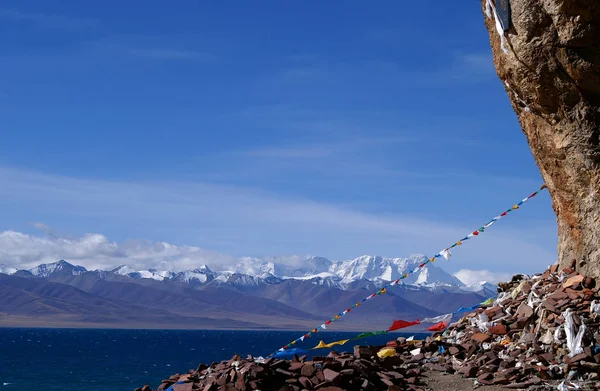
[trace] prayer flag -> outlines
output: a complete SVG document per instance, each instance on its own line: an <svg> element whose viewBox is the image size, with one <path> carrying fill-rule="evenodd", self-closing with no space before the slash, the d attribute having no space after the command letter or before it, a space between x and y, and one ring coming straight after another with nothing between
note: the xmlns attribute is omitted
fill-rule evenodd
<svg viewBox="0 0 600 391"><path fill-rule="evenodd" d="M387 334L387 331L375 331L373 332L368 332L362 333L357 335L354 339L357 339L369 337L378 335L382 335Z"/></svg>
<svg viewBox="0 0 600 391"><path fill-rule="evenodd" d="M388 330L388 331L392 331L412 326L412 325L421 324L420 320L413 321L395 320Z"/></svg>

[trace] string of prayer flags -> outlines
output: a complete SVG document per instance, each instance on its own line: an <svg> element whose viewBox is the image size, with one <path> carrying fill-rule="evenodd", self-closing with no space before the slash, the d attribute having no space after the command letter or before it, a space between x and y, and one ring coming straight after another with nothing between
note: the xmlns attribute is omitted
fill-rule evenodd
<svg viewBox="0 0 600 391"><path fill-rule="evenodd" d="M528 201L546 188L545 183L536 191L512 206L511 208L503 212L499 215L491 219L490 221L464 237L458 241L442 250L416 267L390 283L376 292L364 298L347 309L334 316L324 323L307 333L286 345L278 350L280 352L289 348L290 346L302 341L306 338L310 338L312 334L316 333L327 328L327 326L343 317L353 309L361 305L365 302L373 298L386 293L388 288L399 284L401 280L416 272L431 262L435 262L436 259L442 257L449 260L451 255L450 250L455 247L462 245L467 240L482 233L493 224L513 211L518 210L521 205Z"/></svg>
<svg viewBox="0 0 600 391"><path fill-rule="evenodd" d="M337 341L327 344L321 340L318 345L311 349L312 350L324 348L329 348L335 345L342 345L350 341L373 336L389 334L388 332L424 323L436 323L427 329L431 331L441 331L447 328L454 314L474 310L478 308L488 301L493 299L490 298L479 304L469 307L461 307L456 311L452 313L440 315L435 317L425 318L422 320L409 321L401 320L394 320L394 321L387 331L378 331L361 333L350 339ZM414 340L414 336L407 339L408 342Z"/></svg>
<svg viewBox="0 0 600 391"><path fill-rule="evenodd" d="M397 330L419 324L422 322L419 320L413 321L395 320L388 330L386 331L392 331Z"/></svg>
<svg viewBox="0 0 600 391"><path fill-rule="evenodd" d="M474 310L480 307L483 303L469 307L461 307L456 311L453 313L456 314L460 313Z"/></svg>

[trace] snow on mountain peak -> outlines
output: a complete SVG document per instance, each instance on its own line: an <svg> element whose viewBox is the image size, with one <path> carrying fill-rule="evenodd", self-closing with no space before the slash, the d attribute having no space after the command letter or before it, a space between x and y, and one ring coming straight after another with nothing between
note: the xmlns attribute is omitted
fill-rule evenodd
<svg viewBox="0 0 600 391"><path fill-rule="evenodd" d="M202 265L197 268L193 270L196 272L201 273L212 273L213 271L205 264Z"/></svg>
<svg viewBox="0 0 600 391"><path fill-rule="evenodd" d="M155 269L141 270L136 270L126 265L122 265L110 271L120 275L126 276L137 279L142 278L147 278L156 280L161 281L167 278L171 278L176 274L169 271L159 271Z"/></svg>
<svg viewBox="0 0 600 391"><path fill-rule="evenodd" d="M64 260L60 260L60 261L52 263L39 265L36 267L28 270L30 273L36 276L43 277L48 277L55 273L63 271L75 275L84 274L87 270L83 266L79 266L73 265L69 263Z"/></svg>
<svg viewBox="0 0 600 391"><path fill-rule="evenodd" d="M431 263L419 268L428 258L423 255L414 255L404 258L389 258L373 255L364 255L354 259L341 261L331 261L326 258L314 256L303 257L297 256L291 257L262 259L249 257L239 258L235 264L226 265L214 271L206 265L201 265L195 269L177 272L152 269L140 270L124 265L114 268L109 272L135 279L172 280L196 284L205 284L214 281L218 283L234 283L238 285L252 285L277 283L284 279L295 279L308 280L315 284L335 285L343 289L367 281L383 285L400 278L403 284L429 287L452 286L475 291L491 289L490 284L483 284L476 287L467 287L457 278ZM47 277L61 270L68 271L73 274L81 274L87 270L80 266L74 266L65 261L60 261L55 263L42 265L29 270L33 275ZM15 273L12 269L0 265L0 273Z"/></svg>

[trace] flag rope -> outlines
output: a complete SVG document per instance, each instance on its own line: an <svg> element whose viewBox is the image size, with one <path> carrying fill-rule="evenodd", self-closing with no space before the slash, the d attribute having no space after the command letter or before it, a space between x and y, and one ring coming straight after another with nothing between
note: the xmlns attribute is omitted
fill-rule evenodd
<svg viewBox="0 0 600 391"><path fill-rule="evenodd" d="M519 209L520 206L534 197L543 190L547 188L544 183L539 189L497 216L491 219L490 221L456 242L437 253L416 267L372 294L331 318L324 323L280 348L278 351L271 353L268 357L272 356L278 352L282 352L299 342L303 341L321 330L327 329L327 325L331 324L347 314L353 309L361 305L365 302L379 295L385 294L388 288L399 284L400 280L405 278L414 273L428 264L434 262L438 257L443 257L448 261L451 255L450 249L462 245L464 241L468 240L482 233L493 224L513 211Z"/></svg>
<svg viewBox="0 0 600 391"><path fill-rule="evenodd" d="M386 335L391 332L424 323L438 323L428 328L429 331L440 331L448 327L453 316L461 313L473 311L479 308L489 307L493 304L494 298L489 298L484 301L475 305L468 307L461 307L457 310L453 312L428 318L420 319L413 321L395 320L390 327L386 330L359 333L355 336L347 339L326 343L321 340L315 347L308 349L290 349L278 352L272 357L276 358L290 356L296 354L304 354L311 350L315 350L329 348L339 345L344 345L349 342L369 337L380 335Z"/></svg>

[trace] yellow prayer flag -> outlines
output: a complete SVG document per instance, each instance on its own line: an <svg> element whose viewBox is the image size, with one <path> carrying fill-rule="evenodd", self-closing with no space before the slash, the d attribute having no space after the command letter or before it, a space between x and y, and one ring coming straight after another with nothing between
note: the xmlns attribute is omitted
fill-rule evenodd
<svg viewBox="0 0 600 391"><path fill-rule="evenodd" d="M313 349L330 348L336 345L343 345L351 340L347 339L345 340L341 340L332 342L327 344L323 341L321 340L318 345L311 349Z"/></svg>

